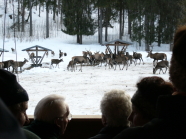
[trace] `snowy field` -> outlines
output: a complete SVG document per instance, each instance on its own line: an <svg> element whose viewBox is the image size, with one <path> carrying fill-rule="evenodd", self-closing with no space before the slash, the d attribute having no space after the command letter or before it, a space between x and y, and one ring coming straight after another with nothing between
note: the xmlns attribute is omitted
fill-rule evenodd
<svg viewBox="0 0 186 139"><path fill-rule="evenodd" d="M49 56L44 58L42 63L44 67L39 67L28 70L25 69L31 65L31 61L27 62L23 67L24 71L18 75L17 73L17 78L22 86L26 89L29 95L29 107L26 114L33 115L34 109L39 100L47 95L52 94L57 94L61 95L65 97L68 104L73 115L101 115L99 107L100 101L104 93L113 89L118 89L125 90L128 95L132 96L136 90L135 85L138 80L143 77L150 76L154 76L153 72L153 68L152 59L146 57L148 52L144 51L144 47L139 47L135 42L133 45L129 45L127 50L131 55L133 51L141 53L143 55L144 65L139 65L135 66L132 64L127 70L119 70L119 67L117 67L116 71L107 68L106 71L104 66L100 67L96 66L83 66L83 72L75 71L77 72L71 72L67 70L67 65L70 60L72 56L82 56L82 51L89 50L93 52L99 51L101 52L105 52L105 47L97 43L97 33L93 36L89 37L83 36L83 44L81 45L76 44L76 36L69 36L62 33L60 28L56 30L52 28L50 31L50 36L52 35L57 38L41 39L41 36L37 39L38 36L34 36L35 41L23 40L22 42L16 39L16 46L15 43L14 38L6 38L4 44L4 49L8 50L10 51L3 54L5 55L0 57L1 61L10 60L10 59L14 60L23 61L25 57L28 61L29 59L28 54L23 49L37 45L53 50L55 52L55 56L51 56L49 52ZM38 34L44 32L45 28L42 27L45 22L45 17L46 13L42 11L41 16L42 17L38 17L38 12L33 7L33 23L34 33ZM50 68L50 60L59 57L59 50L67 53L67 57L63 57L63 62L59 63L59 68ZM162 52L166 53L169 61L170 61L171 53L169 50L169 45L161 45L161 47L158 47L154 44L153 52ZM7 16L12 13L13 8L9 3L6 18L6 30L5 35L13 31L8 29L12 24L13 20ZM108 39L109 41L113 40L118 39L119 26L114 26L113 30L109 28L109 34ZM165 74L157 74L160 72L157 72L156 75L168 80L169 76L168 72ZM0 0L0 11L3 15L4 9L4 1ZM0 19L1 26L0 31L3 32L4 18L4 14ZM0 40L1 48L3 48L3 38L1 33ZM131 42L126 33L124 38L123 36L123 40ZM11 48L16 48L17 48L16 54L11 52ZM26 18L29 12L27 10L25 14ZM43 53L39 53L39 57L43 55ZM124 31L127 32L127 27ZM53 22L50 20L50 24ZM49 17L51 20L52 16Z"/></svg>
<svg viewBox="0 0 186 139"><path fill-rule="evenodd" d="M21 85L26 89L28 93L30 98L29 103L29 108L27 112L29 115L33 115L34 109L38 101L45 96L51 94L57 94L65 96L66 100L70 107L71 113L74 115L100 115L99 105L102 97L104 93L113 89L118 89L125 90L128 95L132 96L136 90L135 85L138 80L143 77L150 76L154 76L153 72L153 68L152 59L146 57L148 52L143 51L143 47L139 48L142 50L137 50L136 46L132 45L129 45L127 50L131 55L133 51L136 51L142 53L144 62L145 64L136 65L132 64L132 65L128 67L128 70L119 70L119 67L117 67L116 71L107 68L106 71L104 64L102 67L94 66L83 66L82 71L76 70L75 72L71 72L67 70L67 66L72 56L81 56L83 50L90 50L94 52L98 51L103 52L105 51L105 47L98 44L85 44L81 45L69 43L68 41L64 41L60 38L56 39L49 39L27 43L16 43L17 49L17 57L18 61L23 61L25 57L28 61L29 59L27 52L21 50L32 46L39 45L49 49L51 49L55 52L55 56L51 56L49 52L49 56L44 58L42 63L44 63L42 67L33 68L29 70L25 70L21 73L17 75L17 77ZM13 40L10 39L5 41L5 49L10 51L5 53L4 60L10 60L8 59L16 60L16 54L11 52L11 46L13 49L15 45ZM59 54L59 50L67 53L67 57L63 56L63 62L59 63L59 68L50 68L50 61L54 58L58 58ZM164 47L154 47L153 50L155 52L162 52L166 53L169 61L170 61L171 54L168 50L169 45L164 45ZM164 74L157 72L156 75L162 77L166 80L168 80L168 72ZM23 70L31 65L31 60L24 65ZM39 54L41 57L43 54L41 51ZM45 64L48 63L49 65Z"/></svg>

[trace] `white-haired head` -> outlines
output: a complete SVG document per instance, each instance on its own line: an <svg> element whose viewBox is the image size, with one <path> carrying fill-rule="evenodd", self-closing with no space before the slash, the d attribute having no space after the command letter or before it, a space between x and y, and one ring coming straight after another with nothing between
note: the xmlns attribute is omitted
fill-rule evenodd
<svg viewBox="0 0 186 139"><path fill-rule="evenodd" d="M130 96L126 94L125 93L125 92L121 90L112 90L109 92L105 93L101 101L100 107L102 114L102 118L104 117L106 121L106 125L111 126L127 126L129 125L129 121L127 119L130 114L132 109L131 107L131 103Z"/></svg>
<svg viewBox="0 0 186 139"><path fill-rule="evenodd" d="M54 119L57 117L63 117L64 114L68 111L69 111L68 105L65 102L65 98L59 95L51 94L53 95L49 95L40 100L37 105L34 112L34 119L36 120L45 121L43 122L53 123Z"/></svg>

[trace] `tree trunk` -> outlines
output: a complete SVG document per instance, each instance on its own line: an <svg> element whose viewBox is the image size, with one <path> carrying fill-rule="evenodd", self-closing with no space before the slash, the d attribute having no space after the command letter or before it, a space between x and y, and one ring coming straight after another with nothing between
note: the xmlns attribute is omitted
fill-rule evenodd
<svg viewBox="0 0 186 139"><path fill-rule="evenodd" d="M20 31L24 32L25 30L24 26L25 24L24 18L25 16L25 7L23 3L24 3L24 0L22 0L22 30Z"/></svg>
<svg viewBox="0 0 186 139"><path fill-rule="evenodd" d="M146 51L150 51L149 46L149 35L148 37L149 33L148 34L149 30L149 21L147 13L146 12L145 19L145 49Z"/></svg>
<svg viewBox="0 0 186 139"><path fill-rule="evenodd" d="M33 36L32 27L32 5L31 0L29 2L30 11L29 16L30 14L30 36Z"/></svg>
<svg viewBox="0 0 186 139"><path fill-rule="evenodd" d="M100 11L100 24L99 22L100 26L100 44L102 44L102 22L103 16L102 15L103 13L101 8Z"/></svg>
<svg viewBox="0 0 186 139"><path fill-rule="evenodd" d="M38 15L40 18L41 8L41 3L39 1L39 15Z"/></svg>
<svg viewBox="0 0 186 139"><path fill-rule="evenodd" d="M49 14L48 1L46 1L46 38L49 38Z"/></svg>
<svg viewBox="0 0 186 139"><path fill-rule="evenodd" d="M130 36L131 39L131 24L130 15L130 11L128 9L128 33Z"/></svg>
<svg viewBox="0 0 186 139"><path fill-rule="evenodd" d="M20 30L20 18L19 20L20 14L20 0L18 0L18 8L17 21L18 29L18 33Z"/></svg>
<svg viewBox="0 0 186 139"><path fill-rule="evenodd" d="M119 39L122 39L122 7L120 6L119 19Z"/></svg>
<svg viewBox="0 0 186 139"><path fill-rule="evenodd" d="M124 30L125 18L125 10L123 8L123 18L122 22L123 20L122 27L122 31L121 35L124 36Z"/></svg>

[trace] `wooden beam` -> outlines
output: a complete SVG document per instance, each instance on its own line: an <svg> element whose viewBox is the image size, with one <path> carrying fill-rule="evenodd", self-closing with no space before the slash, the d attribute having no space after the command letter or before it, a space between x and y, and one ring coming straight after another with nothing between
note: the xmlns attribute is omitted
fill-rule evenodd
<svg viewBox="0 0 186 139"><path fill-rule="evenodd" d="M109 46L128 46L130 44L106 44Z"/></svg>
<svg viewBox="0 0 186 139"><path fill-rule="evenodd" d="M37 51L35 50L37 49L34 49L30 50L25 50L28 51ZM36 50L38 51L46 51L48 50Z"/></svg>

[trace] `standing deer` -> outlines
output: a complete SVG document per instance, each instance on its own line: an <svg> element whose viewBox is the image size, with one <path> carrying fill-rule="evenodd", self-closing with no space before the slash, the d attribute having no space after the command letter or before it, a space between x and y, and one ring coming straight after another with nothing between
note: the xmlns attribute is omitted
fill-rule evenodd
<svg viewBox="0 0 186 139"><path fill-rule="evenodd" d="M140 60L139 66L142 60L143 64L144 64L142 57L142 54L141 53L137 53L133 51L133 57L135 60L134 65L135 63L135 67L137 64L137 60Z"/></svg>
<svg viewBox="0 0 186 139"><path fill-rule="evenodd" d="M167 60L167 55L164 53L155 53L153 54L151 49L148 53L147 57L149 57L153 59L154 59L153 64L154 65L155 65L155 61L159 62L157 61L159 60Z"/></svg>
<svg viewBox="0 0 186 139"><path fill-rule="evenodd" d="M129 59L127 60L131 61L129 63L129 67L131 63L132 65L133 60L133 56L128 54L130 53L128 52L127 51L125 56Z"/></svg>
<svg viewBox="0 0 186 139"><path fill-rule="evenodd" d="M167 70L168 67L169 69L169 62L167 61L161 60L163 61L158 62L154 68L153 69L153 74L155 74L158 69L160 70L159 73L159 75L161 71L165 74ZM163 72L162 68L166 68L165 72Z"/></svg>
<svg viewBox="0 0 186 139"><path fill-rule="evenodd" d="M64 61L62 60L64 59L51 59L51 66L54 67L53 64L56 64L56 68L57 66L58 64L58 69L59 67L59 63Z"/></svg>
<svg viewBox="0 0 186 139"><path fill-rule="evenodd" d="M55 55L54 51L51 51L51 55L54 56Z"/></svg>
<svg viewBox="0 0 186 139"><path fill-rule="evenodd" d="M22 68L26 62L27 62L29 61L25 58L24 57L24 61L16 61L18 62L14 61L10 61L10 63L13 68L12 72L14 73L15 70L16 72L17 74L18 68L19 67L20 67L20 71L22 71Z"/></svg>
<svg viewBox="0 0 186 139"><path fill-rule="evenodd" d="M78 62L80 65L80 67L79 71L83 72L82 71L82 64L85 63L89 63L89 58L84 56L76 56L72 57L72 60L74 64L74 67Z"/></svg>
<svg viewBox="0 0 186 139"><path fill-rule="evenodd" d="M63 57L63 51L62 53L60 49L59 51L59 58Z"/></svg>
<svg viewBox="0 0 186 139"><path fill-rule="evenodd" d="M115 65L115 69L113 70L116 70L116 66L119 65L120 70L122 70L123 70L126 64L126 71L128 68L128 58L125 56L117 56L114 60ZM120 68L120 64L124 65L123 66L123 68L122 69Z"/></svg>
<svg viewBox="0 0 186 139"><path fill-rule="evenodd" d="M4 67L5 69L6 67L9 72L10 70L11 62L13 62L13 60L6 60L8 61L3 61Z"/></svg>

